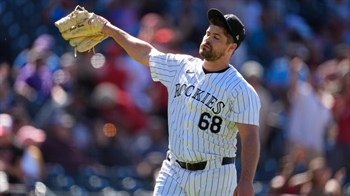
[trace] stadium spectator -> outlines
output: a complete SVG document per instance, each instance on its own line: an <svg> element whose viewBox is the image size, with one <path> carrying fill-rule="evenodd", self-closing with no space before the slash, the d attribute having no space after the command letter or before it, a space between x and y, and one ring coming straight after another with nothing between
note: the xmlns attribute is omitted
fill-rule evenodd
<svg viewBox="0 0 350 196"><path fill-rule="evenodd" d="M56 164L62 166L67 175L74 177L78 174L79 170L89 164L89 160L87 156L80 150L74 138L72 133L72 129L75 123L74 119L71 115L64 112L57 112L52 118L50 124L49 122L45 128L46 134L46 139L40 147L43 157L43 159L46 165L54 165Z"/></svg>
<svg viewBox="0 0 350 196"><path fill-rule="evenodd" d="M349 130L350 124L350 72L346 72L340 81L340 86L339 91L336 95L334 104L332 109L333 115L335 119L336 124L336 128L333 134L335 138L334 140L335 142L334 146L332 146L329 153L329 157L328 161L334 173L335 173L345 167L347 175L343 183L350 182L350 134Z"/></svg>
<svg viewBox="0 0 350 196"><path fill-rule="evenodd" d="M46 135L44 131L33 126L29 125L23 125L18 131L16 135L17 140L20 146L24 149L24 153L21 162L21 167L23 171L23 180L25 185L33 189L37 181L41 181L41 182L45 179L46 175L46 169L45 165L40 148L40 145L46 140Z"/></svg>
<svg viewBox="0 0 350 196"><path fill-rule="evenodd" d="M262 65L256 61L250 60L242 64L241 71L242 74L246 79L253 87L256 91L259 96L261 103L260 115L259 128L260 139L261 151L261 157L262 161L268 156L269 150L267 145L267 141L270 136L271 131L268 125L268 118L271 112L272 96L269 90L265 86L264 79L263 81L264 75L264 69Z"/></svg>
<svg viewBox="0 0 350 196"><path fill-rule="evenodd" d="M45 55L46 57L46 61L47 65L51 71L52 73L56 71L61 68L60 56L53 51L55 44L55 37L49 34L42 34L35 39L31 48L25 49L18 54L15 59L13 63L13 68L14 74L16 77L18 73L30 60L31 51L36 51Z"/></svg>
<svg viewBox="0 0 350 196"><path fill-rule="evenodd" d="M16 101L15 94L15 93L12 87L13 83L13 78L11 74L11 65L7 62L3 60L2 62L0 59L0 113L10 112L14 106Z"/></svg>
<svg viewBox="0 0 350 196"><path fill-rule="evenodd" d="M51 96L51 91L53 86L53 82L52 73L47 65L47 55L41 51L35 49L31 50L29 56L28 55L29 61L25 65L20 71L17 77L15 78L14 89L17 94L21 96L22 99L20 101L26 108L31 118L34 119L36 115L40 110L43 105Z"/></svg>
<svg viewBox="0 0 350 196"><path fill-rule="evenodd" d="M319 74L314 72L310 73L307 82L300 81L298 77L304 63L303 58L295 57L291 60L290 71L291 69L290 82L290 86L288 92L291 105L288 127L287 137L288 139L288 153L292 152L296 149L300 149L305 151L307 160L310 160L316 157L325 156L325 137L331 125L332 121L331 107L333 100L333 98L331 94L323 88L324 78L321 78Z"/></svg>
<svg viewBox="0 0 350 196"><path fill-rule="evenodd" d="M23 175L23 170L21 166L21 161L23 157L24 152L22 147L18 145L15 140L15 134L13 128L13 117L9 114L3 112L0 116L0 171L4 171L7 176L8 182L11 184L20 184L24 182Z"/></svg>

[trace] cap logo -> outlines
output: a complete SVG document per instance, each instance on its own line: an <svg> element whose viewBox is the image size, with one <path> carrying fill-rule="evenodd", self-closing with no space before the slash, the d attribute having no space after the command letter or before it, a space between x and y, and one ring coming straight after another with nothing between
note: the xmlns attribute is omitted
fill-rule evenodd
<svg viewBox="0 0 350 196"><path fill-rule="evenodd" d="M239 35L237 35L236 38L236 40L239 40Z"/></svg>

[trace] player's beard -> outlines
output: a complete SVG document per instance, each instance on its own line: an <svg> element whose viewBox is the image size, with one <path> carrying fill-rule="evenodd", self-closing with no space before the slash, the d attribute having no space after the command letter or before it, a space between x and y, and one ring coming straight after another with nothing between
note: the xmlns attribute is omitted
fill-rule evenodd
<svg viewBox="0 0 350 196"><path fill-rule="evenodd" d="M212 62L217 60L221 58L225 54L224 50L217 51L213 50L213 49L209 44L209 47L201 47L199 51L199 54L207 61Z"/></svg>

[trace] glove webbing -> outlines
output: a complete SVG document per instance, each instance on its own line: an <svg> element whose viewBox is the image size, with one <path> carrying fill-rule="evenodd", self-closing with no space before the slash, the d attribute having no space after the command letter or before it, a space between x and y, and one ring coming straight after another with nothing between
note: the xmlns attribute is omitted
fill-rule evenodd
<svg viewBox="0 0 350 196"><path fill-rule="evenodd" d="M77 57L77 49L76 48L78 47L74 47L74 56ZM96 47L93 47L87 51L90 52L92 49L94 54L95 54L95 49L94 48Z"/></svg>

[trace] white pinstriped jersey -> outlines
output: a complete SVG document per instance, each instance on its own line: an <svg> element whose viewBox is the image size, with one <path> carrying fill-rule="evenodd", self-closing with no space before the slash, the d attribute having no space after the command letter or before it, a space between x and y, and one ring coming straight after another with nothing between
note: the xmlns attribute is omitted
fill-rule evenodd
<svg viewBox="0 0 350 196"><path fill-rule="evenodd" d="M238 131L235 122L255 125L259 125L259 117L260 101L256 92L242 76L233 66L221 73L209 73L205 74L203 70L203 60L188 55L172 54L168 54L152 51L150 61L151 74L154 81L159 81L168 88L169 97L168 105L169 143L170 157L186 162L194 162L205 161L223 157L235 157L236 153L236 136Z"/></svg>

